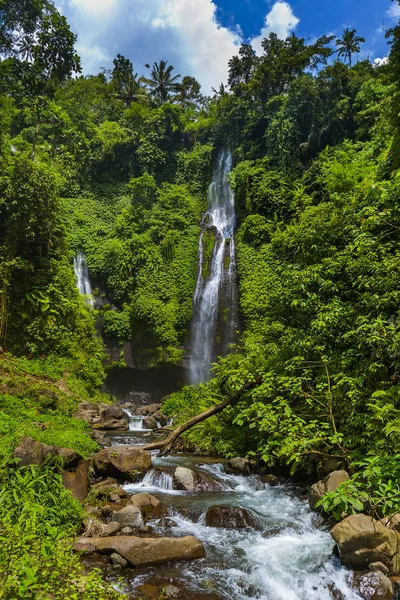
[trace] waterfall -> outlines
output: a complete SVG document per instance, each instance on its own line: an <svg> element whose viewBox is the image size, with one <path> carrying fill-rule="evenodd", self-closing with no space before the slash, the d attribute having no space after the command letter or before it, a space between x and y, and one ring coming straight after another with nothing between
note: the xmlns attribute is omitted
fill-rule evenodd
<svg viewBox="0 0 400 600"><path fill-rule="evenodd" d="M225 150L219 154L217 165L208 195L209 207L203 218L199 243L198 276L193 301L193 315L191 331L189 366L190 383L197 384L206 381L210 375L210 366L219 354L223 355L227 353L230 344L234 342L238 325L235 244L234 236L235 220L234 196L227 179L232 167L232 158L229 151Z"/></svg>
<svg viewBox="0 0 400 600"><path fill-rule="evenodd" d="M88 302L93 305L92 291L89 279L89 274L87 265L85 257L82 251L79 251L77 255L74 259L74 268L76 279L76 284L79 291L83 295L88 296Z"/></svg>

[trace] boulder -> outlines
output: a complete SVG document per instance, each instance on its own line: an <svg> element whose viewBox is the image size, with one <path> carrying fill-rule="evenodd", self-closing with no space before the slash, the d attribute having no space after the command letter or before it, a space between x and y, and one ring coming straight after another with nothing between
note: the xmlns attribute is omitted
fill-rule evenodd
<svg viewBox="0 0 400 600"><path fill-rule="evenodd" d="M77 411L74 416L79 419L83 420L91 424L95 418L99 417L99 406L96 404L87 402L83 402L78 405Z"/></svg>
<svg viewBox="0 0 400 600"><path fill-rule="evenodd" d="M92 436L100 447L106 447L110 445L110 440L105 437L102 432L94 430L92 432Z"/></svg>
<svg viewBox="0 0 400 600"><path fill-rule="evenodd" d="M138 528L144 525L143 517L141 511L137 506L127 505L127 506L118 511L114 511L112 518L123 527L127 527Z"/></svg>
<svg viewBox="0 0 400 600"><path fill-rule="evenodd" d="M190 469L183 467L177 467L174 472L174 488L190 492L213 491L220 491L226 489L222 484L206 473L195 472Z"/></svg>
<svg viewBox="0 0 400 600"><path fill-rule="evenodd" d="M156 419L152 416L148 416L143 418L143 428L146 429L157 429L158 427L158 425Z"/></svg>
<svg viewBox="0 0 400 600"><path fill-rule="evenodd" d="M394 585L390 579L380 571L375 572L361 573L362 574L356 573L353 579L353 586L361 598L365 600L392 600L394 596Z"/></svg>
<svg viewBox="0 0 400 600"><path fill-rule="evenodd" d="M126 480L134 482L140 480L143 476L152 466L151 456L149 452L133 446L113 446L115 447L104 448L93 457L93 467L95 472L98 476L111 477L122 480Z"/></svg>
<svg viewBox="0 0 400 600"><path fill-rule="evenodd" d="M140 407L137 408L138 413L144 416L150 416L157 412L161 410L161 404L153 404L155 403L151 404Z"/></svg>
<svg viewBox="0 0 400 600"><path fill-rule="evenodd" d="M140 509L142 515L145 520L152 519L159 519L167 515L167 510L163 503L158 500L157 498L150 494L146 493L139 493L132 496L129 501L129 504Z"/></svg>
<svg viewBox="0 0 400 600"><path fill-rule="evenodd" d="M116 521L112 521L110 522L102 525L102 527L101 531L99 535L102 537L106 537L114 535L121 530L121 523L120 523Z"/></svg>
<svg viewBox="0 0 400 600"><path fill-rule="evenodd" d="M349 568L358 569L367 569L369 564L377 562L381 562L388 568L391 573L400 574L400 557L399 553L400 545L400 534L392 530L388 529L381 523L363 514L357 514L348 517L333 527L330 533L338 546L342 563Z"/></svg>
<svg viewBox="0 0 400 600"><path fill-rule="evenodd" d="M316 505L321 498L327 493L335 491L340 484L345 482L349 480L349 476L347 472L343 470L338 470L340 471L335 471L326 476L323 480L319 481L311 486L309 489L309 505L312 510L316 510Z"/></svg>
<svg viewBox="0 0 400 600"><path fill-rule="evenodd" d="M96 550L94 546L90 544L90 537L85 543L77 542L74 546L75 553L76 552L81 553L84 555L88 555L93 554Z"/></svg>
<svg viewBox="0 0 400 600"><path fill-rule="evenodd" d="M72 492L75 498L81 502L84 502L87 496L89 484L88 478L89 470L89 460L81 460L74 470L63 470L62 477L63 485Z"/></svg>
<svg viewBox="0 0 400 600"><path fill-rule="evenodd" d="M111 564L115 567L122 568L126 567L128 563L124 558L117 553L114 553L110 555L110 560Z"/></svg>
<svg viewBox="0 0 400 600"><path fill-rule="evenodd" d="M117 431L124 431L128 430L128 425L127 421L123 419L119 420L113 419L101 421L93 425L93 429L98 430L110 431L114 430Z"/></svg>
<svg viewBox="0 0 400 600"><path fill-rule="evenodd" d="M183 489L189 492L194 492L196 485L196 476L194 472L190 469L183 467L177 467L174 473L175 481L179 489Z"/></svg>
<svg viewBox="0 0 400 600"><path fill-rule="evenodd" d="M278 477L276 475L270 474L265 474L260 476L260 481L263 483L273 487L276 486L280 485L280 481Z"/></svg>
<svg viewBox="0 0 400 600"><path fill-rule="evenodd" d="M169 417L163 414L159 411L158 411L153 414L153 418L163 427L167 426L169 421Z"/></svg>
<svg viewBox="0 0 400 600"><path fill-rule="evenodd" d="M258 529L258 524L256 518L247 510L240 507L237 507L225 505L218 505L208 508L205 519L205 524L210 527L218 527L230 529L240 529L249 528Z"/></svg>
<svg viewBox="0 0 400 600"><path fill-rule="evenodd" d="M42 465L53 456L56 461L58 456L62 465L65 469L74 468L83 458L83 457L71 449L65 448L61 448L57 446L51 446L38 441L33 440L32 437L24 436L20 438L19 443L14 452L13 457L19 459L19 466L36 465Z"/></svg>
<svg viewBox="0 0 400 600"><path fill-rule="evenodd" d="M380 562L373 562L375 563L371 563L368 565L368 569L371 571L379 571L385 574L389 574L389 570L387 566Z"/></svg>
<svg viewBox="0 0 400 600"><path fill-rule="evenodd" d="M128 420L129 418L122 408L121 406L117 406L113 405L109 406L107 405L100 409L100 416L102 421L119 420Z"/></svg>
<svg viewBox="0 0 400 600"><path fill-rule="evenodd" d="M226 466L226 472L229 473L241 475L248 475L255 471L254 464L249 459L240 457L236 457L230 460L229 460Z"/></svg>
<svg viewBox="0 0 400 600"><path fill-rule="evenodd" d="M141 538L134 536L116 536L118 537L98 538L82 538L77 542L80 544L89 544L95 548L96 552L107 554L117 553L128 561L134 567L158 565L171 561L182 560L188 560L205 557L205 553L203 545L200 540L192 536L188 536L180 538Z"/></svg>

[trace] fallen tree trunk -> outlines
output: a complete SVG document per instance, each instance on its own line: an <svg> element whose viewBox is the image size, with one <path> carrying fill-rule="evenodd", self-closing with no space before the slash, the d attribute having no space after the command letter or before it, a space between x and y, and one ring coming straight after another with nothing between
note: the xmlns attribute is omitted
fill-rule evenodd
<svg viewBox="0 0 400 600"><path fill-rule="evenodd" d="M234 404L248 391L257 387L261 384L262 379L258 377L255 381L249 382L233 394L229 396L221 403L212 407L190 419L171 432L165 439L152 443L148 444L143 447L144 450L161 450L161 455L165 455L170 452L176 440L185 432L194 426L215 415L223 411L227 407Z"/></svg>

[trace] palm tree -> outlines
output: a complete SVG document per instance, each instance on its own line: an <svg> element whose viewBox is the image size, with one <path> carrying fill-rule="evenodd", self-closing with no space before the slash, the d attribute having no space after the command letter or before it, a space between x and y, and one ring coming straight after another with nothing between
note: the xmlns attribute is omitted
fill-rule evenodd
<svg viewBox="0 0 400 600"><path fill-rule="evenodd" d="M171 98L171 93L178 93L180 89L180 85L177 80L182 76L179 74L172 77L172 72L175 68L171 65L168 66L168 61L161 60L157 65L156 61L151 68L149 64L145 64L146 68L151 69L151 78L142 77L141 80L150 87L151 94L160 105L168 102Z"/></svg>
<svg viewBox="0 0 400 600"><path fill-rule="evenodd" d="M31 62L33 58L32 51L33 53L33 48L35 44L34 39L32 35L26 35L20 39L17 46L18 52L22 59Z"/></svg>
<svg viewBox="0 0 400 600"><path fill-rule="evenodd" d="M349 66L351 69L352 63L352 54L360 52L360 45L366 42L364 38L356 35L356 30L347 28L342 32L342 37L336 40L336 45L340 47L336 51L339 57L343 56L344 58L348 60Z"/></svg>
<svg viewBox="0 0 400 600"><path fill-rule="evenodd" d="M218 100L227 95L227 90L224 84L225 83L221 83L218 89L214 88L213 86L212 91L214 94L214 99L218 99Z"/></svg>

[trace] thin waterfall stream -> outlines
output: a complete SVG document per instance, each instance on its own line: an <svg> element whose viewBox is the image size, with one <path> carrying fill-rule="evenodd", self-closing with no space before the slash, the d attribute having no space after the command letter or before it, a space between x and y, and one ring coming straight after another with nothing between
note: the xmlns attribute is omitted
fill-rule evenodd
<svg viewBox="0 0 400 600"><path fill-rule="evenodd" d="M190 384L198 384L210 378L210 366L219 354L224 355L235 340L236 332L238 326L236 268L234 228L235 230L235 218L234 195L229 185L228 176L232 168L232 158L229 150L222 150L219 155L217 165L208 195L209 208L203 217L199 242L198 276L193 301L193 315L191 331L189 369Z"/></svg>
<svg viewBox="0 0 400 600"><path fill-rule="evenodd" d="M74 269L76 280L76 285L81 295L87 296L89 304L93 305L93 301L92 290L89 277L89 273L87 264L85 256L83 252L79 251L77 255L74 259Z"/></svg>

